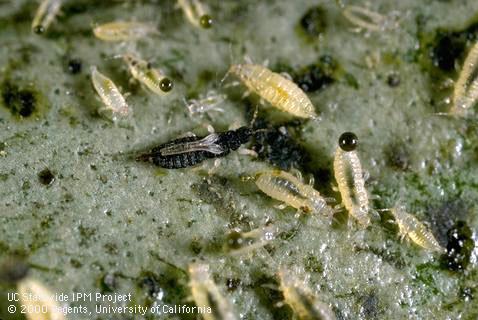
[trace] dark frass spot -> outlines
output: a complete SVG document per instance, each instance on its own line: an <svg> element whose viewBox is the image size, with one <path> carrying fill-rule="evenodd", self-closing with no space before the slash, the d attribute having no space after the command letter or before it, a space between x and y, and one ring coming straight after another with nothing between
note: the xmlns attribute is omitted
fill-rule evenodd
<svg viewBox="0 0 478 320"><path fill-rule="evenodd" d="M199 239L196 238L192 240L189 247L192 252L196 255L198 255L202 250L202 246Z"/></svg>
<svg viewBox="0 0 478 320"><path fill-rule="evenodd" d="M81 72L82 68L82 62L81 60L77 58L73 58L68 61L68 72L71 74L77 74Z"/></svg>
<svg viewBox="0 0 478 320"><path fill-rule="evenodd" d="M20 116L24 118L31 116L35 112L36 108L36 99L35 94L31 91L27 89L22 89L12 83L7 81L3 84L2 97L5 106L13 115Z"/></svg>
<svg viewBox="0 0 478 320"><path fill-rule="evenodd" d="M410 163L410 153L406 143L402 142L396 142L398 143L393 143L389 145L384 148L384 152L387 165L395 170L405 171L409 169Z"/></svg>
<svg viewBox="0 0 478 320"><path fill-rule="evenodd" d="M453 71L458 58L462 55L465 48L465 39L463 39L459 33L438 33L436 41L436 45L432 48L431 55L432 61L434 66L439 68L444 71Z"/></svg>
<svg viewBox="0 0 478 320"><path fill-rule="evenodd" d="M344 151L349 152L355 150L358 144L358 138L354 133L350 132L344 132L339 138L339 139L338 143L340 148Z"/></svg>
<svg viewBox="0 0 478 320"><path fill-rule="evenodd" d="M289 130L284 126L277 127L270 127L263 131L256 133L253 149L258 155L261 160L266 160L272 164L283 170L288 170L292 167L297 168L302 168L307 160L307 153L294 139L289 133Z"/></svg>
<svg viewBox="0 0 478 320"><path fill-rule="evenodd" d="M387 83L389 87L394 88L399 86L400 84L400 77L398 73L390 73L387 77Z"/></svg>
<svg viewBox="0 0 478 320"><path fill-rule="evenodd" d="M306 92L314 92L318 90L322 89L336 81L336 73L338 72L339 68L337 61L329 55L325 55L320 57L318 62L304 67L293 73L292 78L293 76L294 81L300 88Z"/></svg>
<svg viewBox="0 0 478 320"><path fill-rule="evenodd" d="M201 16L199 21L202 28L208 29L211 28L214 22L214 21L210 15L206 14L202 16Z"/></svg>
<svg viewBox="0 0 478 320"><path fill-rule="evenodd" d="M236 290L241 284L241 280L237 278L227 278L226 281L226 285L227 291L231 292Z"/></svg>
<svg viewBox="0 0 478 320"><path fill-rule="evenodd" d="M48 186L54 182L55 178L54 174L47 168L46 168L37 174L40 182L41 183Z"/></svg>
<svg viewBox="0 0 478 320"><path fill-rule="evenodd" d="M146 291L147 295L152 298L155 299L158 294L161 290L161 289L158 278L155 274L148 272L146 272L141 276L139 285L142 289Z"/></svg>
<svg viewBox="0 0 478 320"><path fill-rule="evenodd" d="M472 231L465 222L461 221L457 221L453 226L448 232L448 242L446 248L447 252L446 255L442 256L442 264L448 269L452 271L461 271L465 270L468 265L470 261L471 253L474 247L474 242L472 238Z"/></svg>
<svg viewBox="0 0 478 320"><path fill-rule="evenodd" d="M327 26L326 19L326 13L324 9L320 6L316 6L309 9L303 16L300 21L300 26L305 33L307 35L313 38L317 37L322 34L325 30Z"/></svg>
<svg viewBox="0 0 478 320"><path fill-rule="evenodd" d="M160 84L160 89L164 92L168 92L172 90L173 88L173 84L172 80L166 77L161 80L159 86Z"/></svg>

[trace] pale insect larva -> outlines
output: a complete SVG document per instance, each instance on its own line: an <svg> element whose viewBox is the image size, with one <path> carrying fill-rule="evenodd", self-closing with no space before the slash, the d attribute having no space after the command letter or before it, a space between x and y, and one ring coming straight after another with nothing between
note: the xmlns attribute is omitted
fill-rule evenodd
<svg viewBox="0 0 478 320"><path fill-rule="evenodd" d="M353 24L361 28L366 29L370 31L380 31L384 29L386 25L386 17L378 13L362 7L352 5L344 6L343 13L344 17L348 20Z"/></svg>
<svg viewBox="0 0 478 320"><path fill-rule="evenodd" d="M34 17L32 24L32 30L34 33L41 34L45 32L53 21L56 16L60 10L61 5L63 0L43 0L40 5Z"/></svg>
<svg viewBox="0 0 478 320"><path fill-rule="evenodd" d="M290 173L278 170L274 170L257 174L255 182L260 190L271 197L306 213L317 212L331 217L335 211L327 204L328 199L323 198L317 190L316 190L310 185L305 184L301 181L301 177L296 177Z"/></svg>
<svg viewBox="0 0 478 320"><path fill-rule="evenodd" d="M444 252L445 250L437 241L434 236L428 228L414 216L411 214L406 212L404 207L400 206L395 207L390 209L384 209L390 211L394 217L396 222L398 225L400 234L402 239L406 237L410 238L413 242L425 249L432 251L439 252Z"/></svg>
<svg viewBox="0 0 478 320"><path fill-rule="evenodd" d="M186 141L177 144L169 145L159 150L161 156L168 156L199 151L204 151L209 152L213 154L220 154L224 152L224 148L220 145L216 143L219 139L219 134L213 133L200 140L192 141Z"/></svg>
<svg viewBox="0 0 478 320"><path fill-rule="evenodd" d="M108 78L102 74L98 71L96 66L91 66L91 75L93 86L108 110L111 110L115 116L118 114L122 116L128 115L129 111L129 107L125 100L125 99L111 79Z"/></svg>
<svg viewBox="0 0 478 320"><path fill-rule="evenodd" d="M273 72L264 66L252 64L237 64L231 66L228 72L235 75L246 85L248 89L257 94L268 103L282 111L286 112L298 117L316 119L318 118L312 103L306 94L292 81L280 74Z"/></svg>
<svg viewBox="0 0 478 320"><path fill-rule="evenodd" d="M232 230L227 236L225 249L233 255L238 255L250 252L254 250L264 246L275 239L277 234L276 230L271 226L265 226L246 232L241 232L237 230Z"/></svg>
<svg viewBox="0 0 478 320"><path fill-rule="evenodd" d="M190 285L192 296L198 308L202 308L201 316L206 320L235 320L237 318L230 304L222 294L212 279L209 273L209 266L206 264L194 263L189 265L188 269L190 280Z"/></svg>
<svg viewBox="0 0 478 320"><path fill-rule="evenodd" d="M43 285L39 282L28 277L27 277L17 282L17 288L19 295L19 304L24 307L26 312L25 315L28 320L64 320L65 318L59 306L55 300L54 295Z"/></svg>
<svg viewBox="0 0 478 320"><path fill-rule="evenodd" d="M280 283L280 289L283 294L285 302L290 306L299 319L316 320L332 320L336 319L335 315L329 307L317 298L317 296L308 288L304 282L299 280L284 269L283 269L278 272Z"/></svg>
<svg viewBox="0 0 478 320"><path fill-rule="evenodd" d="M205 12L206 10L203 5L199 0L178 0L178 4L183 11L186 17L190 23L197 27L201 27L205 29L211 28L214 22L211 16Z"/></svg>
<svg viewBox="0 0 478 320"><path fill-rule="evenodd" d="M346 132L341 135L339 139L339 145L336 150L333 164L335 177L342 200L343 204L351 216L357 220L363 227L367 227L370 223L368 194L365 185L364 173L356 150L358 140L356 135L350 132Z"/></svg>
<svg viewBox="0 0 478 320"><path fill-rule="evenodd" d="M137 22L130 22L118 21L116 22L112 22L96 26L93 30L94 35L98 38L105 41L127 41L136 40L144 37L152 33L158 33L157 29L153 25L145 23Z"/></svg>
<svg viewBox="0 0 478 320"><path fill-rule="evenodd" d="M477 75L478 55L478 42L476 42L469 52L464 62L457 81L454 87L453 97L452 101L453 105L450 111L451 114L462 115L478 102L478 79Z"/></svg>
<svg viewBox="0 0 478 320"><path fill-rule="evenodd" d="M133 77L142 83L152 91L157 94L163 95L171 91L173 87L173 83L168 77L163 74L157 69L153 68L148 62L137 57L131 54L126 54L122 56L124 60L128 65L129 69Z"/></svg>
<svg viewBox="0 0 478 320"><path fill-rule="evenodd" d="M212 90L207 93L206 96L201 96L197 99L185 100L185 104L188 110L191 115L205 113L213 110L221 112L225 111L217 106L225 101L226 97L224 94L219 94Z"/></svg>

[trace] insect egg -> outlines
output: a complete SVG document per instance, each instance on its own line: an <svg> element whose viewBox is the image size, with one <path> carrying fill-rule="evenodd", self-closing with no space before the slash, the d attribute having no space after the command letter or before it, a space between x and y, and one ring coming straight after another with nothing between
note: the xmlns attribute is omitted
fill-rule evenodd
<svg viewBox="0 0 478 320"><path fill-rule="evenodd" d="M340 148L344 151L349 152L355 150L358 144L358 138L354 133L350 132L345 132L339 137L339 141L338 141Z"/></svg>

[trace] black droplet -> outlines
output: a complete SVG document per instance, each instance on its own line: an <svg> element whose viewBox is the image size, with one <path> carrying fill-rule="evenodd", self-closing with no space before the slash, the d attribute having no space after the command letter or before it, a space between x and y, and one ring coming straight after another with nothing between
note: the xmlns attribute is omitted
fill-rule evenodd
<svg viewBox="0 0 478 320"><path fill-rule="evenodd" d="M55 179L55 177L51 171L47 168L43 169L38 175L39 181L44 185L50 185Z"/></svg>
<svg viewBox="0 0 478 320"><path fill-rule="evenodd" d="M396 73L392 73L387 76L387 83L390 87L395 88L393 87L398 87L400 84L400 76Z"/></svg>
<svg viewBox="0 0 478 320"><path fill-rule="evenodd" d="M33 29L33 32L37 34L43 34L45 31L44 27L40 25L37 25L39 26L35 26Z"/></svg>
<svg viewBox="0 0 478 320"><path fill-rule="evenodd" d="M338 142L339 146L342 150L347 152L355 150L358 144L358 138L354 133L350 132L344 132L340 137Z"/></svg>
<svg viewBox="0 0 478 320"><path fill-rule="evenodd" d="M68 61L68 71L72 74L77 74L81 72L82 68L82 62L80 59L74 58Z"/></svg>
<svg viewBox="0 0 478 320"><path fill-rule="evenodd" d="M164 92L168 92L172 90L173 88L173 82L168 78L166 77L161 80L159 86L160 84L160 89Z"/></svg>
<svg viewBox="0 0 478 320"><path fill-rule="evenodd" d="M213 20L211 16L207 14L201 16L199 21L202 28L208 29L212 27L214 21Z"/></svg>
<svg viewBox="0 0 478 320"><path fill-rule="evenodd" d="M244 240L240 232L234 230L229 233L227 237L227 247L234 250L239 249L243 246L244 242Z"/></svg>

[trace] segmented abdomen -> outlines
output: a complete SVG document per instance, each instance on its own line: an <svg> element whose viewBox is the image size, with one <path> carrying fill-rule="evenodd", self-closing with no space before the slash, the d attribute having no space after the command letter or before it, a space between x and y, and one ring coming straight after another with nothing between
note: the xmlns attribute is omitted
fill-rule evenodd
<svg viewBox="0 0 478 320"><path fill-rule="evenodd" d="M256 93L273 106L281 110L292 114L299 117L308 118L313 118L317 117L315 110L311 102L305 93L292 81L277 73L275 73L264 67L259 65L244 64L244 65L234 65L231 70L239 77L250 90Z"/></svg>
<svg viewBox="0 0 478 320"><path fill-rule="evenodd" d="M283 177L275 175L269 173L265 173L260 175L258 179L256 180L256 184L259 188L262 191L266 194L275 199L283 202L297 209L303 209L307 204L307 199L302 195L297 187L294 183L287 179ZM312 210L309 207L308 210Z"/></svg>
<svg viewBox="0 0 478 320"><path fill-rule="evenodd" d="M356 151L345 152L338 147L334 159L334 173L342 199L342 201L345 207L353 217L357 219L359 223L366 227L370 222L370 218L368 214L369 208L368 195L365 187L365 183L363 177L363 173L359 159Z"/></svg>

